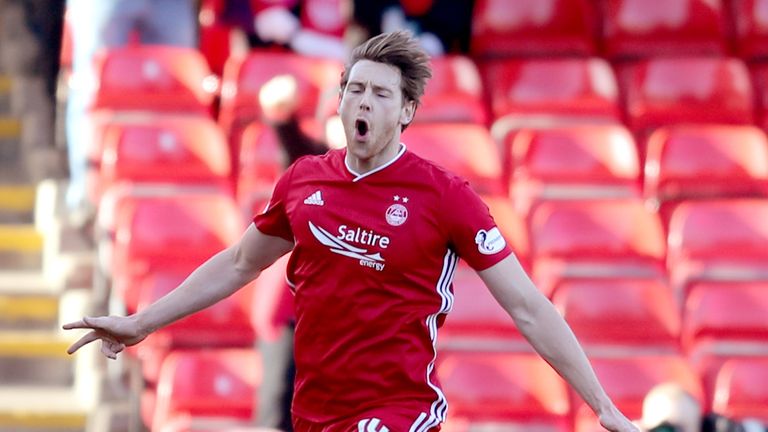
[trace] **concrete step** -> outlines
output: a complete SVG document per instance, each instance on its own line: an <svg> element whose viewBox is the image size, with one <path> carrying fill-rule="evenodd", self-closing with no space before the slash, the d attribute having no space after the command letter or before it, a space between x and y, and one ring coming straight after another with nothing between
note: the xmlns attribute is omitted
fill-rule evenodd
<svg viewBox="0 0 768 432"><path fill-rule="evenodd" d="M0 223L22 223L20 222L30 223L34 222L34 213L36 194L36 187L28 184L0 184Z"/></svg>
<svg viewBox="0 0 768 432"><path fill-rule="evenodd" d="M0 294L7 295L58 295L60 292L60 287L52 283L44 277L43 273L39 270L8 270L0 272Z"/></svg>
<svg viewBox="0 0 768 432"><path fill-rule="evenodd" d="M22 123L17 119L10 117L0 117L0 179L3 183L10 182L19 182L27 177L25 170L21 148Z"/></svg>
<svg viewBox="0 0 768 432"><path fill-rule="evenodd" d="M26 293L4 294L0 292L0 328L38 328L52 327L57 323L59 307L59 297L53 294L32 294Z"/></svg>
<svg viewBox="0 0 768 432"><path fill-rule="evenodd" d="M7 386L16 386L21 385L33 387L49 387L53 386L64 387L72 387L75 381L75 370L72 359L58 358L28 358L0 357L0 388Z"/></svg>
<svg viewBox="0 0 768 432"><path fill-rule="evenodd" d="M66 336L54 331L34 330L35 331L21 330L6 330L0 332L0 357L21 358L59 358L68 360L72 358L66 351L69 346L74 340L72 336Z"/></svg>
<svg viewBox="0 0 768 432"><path fill-rule="evenodd" d="M9 76L5 75L0 75L0 115L5 115L10 114L11 110L11 100L12 80Z"/></svg>
<svg viewBox="0 0 768 432"><path fill-rule="evenodd" d="M42 253L43 245L43 236L37 230L34 224L2 224L0 227L0 252L37 253Z"/></svg>
<svg viewBox="0 0 768 432"><path fill-rule="evenodd" d="M81 432L85 430L88 413L91 408L88 404L83 402L79 396L74 390L67 388L53 387L5 386L0 388L0 431L32 431Z"/></svg>

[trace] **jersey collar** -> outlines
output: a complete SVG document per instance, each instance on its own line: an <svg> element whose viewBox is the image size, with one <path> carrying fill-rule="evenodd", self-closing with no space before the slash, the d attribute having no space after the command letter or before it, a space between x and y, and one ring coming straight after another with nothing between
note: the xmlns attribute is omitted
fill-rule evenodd
<svg viewBox="0 0 768 432"><path fill-rule="evenodd" d="M344 157L344 164L346 168L351 174L355 176L352 181L355 182L360 181L360 180L377 172L381 171L391 165L395 162L406 152L406 147L404 143L400 143L400 148L398 152L391 160L380 166L374 169L362 174L355 172L349 164L346 155L346 151Z"/></svg>

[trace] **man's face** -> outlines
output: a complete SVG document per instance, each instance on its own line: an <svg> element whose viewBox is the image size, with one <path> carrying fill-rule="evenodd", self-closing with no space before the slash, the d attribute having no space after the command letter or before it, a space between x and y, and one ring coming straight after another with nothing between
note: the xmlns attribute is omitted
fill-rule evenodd
<svg viewBox="0 0 768 432"><path fill-rule="evenodd" d="M410 123L413 113L413 102L404 102L401 87L401 73L396 67L367 60L360 60L350 69L348 82L343 91L339 107L339 111L346 135L348 152L354 157L362 161L367 161L379 155L385 150L399 145L401 125Z"/></svg>

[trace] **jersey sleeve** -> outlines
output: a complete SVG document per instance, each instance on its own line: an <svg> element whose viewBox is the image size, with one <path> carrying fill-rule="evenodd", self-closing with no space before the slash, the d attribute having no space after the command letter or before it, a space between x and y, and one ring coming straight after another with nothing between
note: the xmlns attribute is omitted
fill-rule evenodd
<svg viewBox="0 0 768 432"><path fill-rule="evenodd" d="M274 188L273 193L267 206L262 212L253 217L253 221L258 230L265 234L280 237L289 241L293 241L294 237L287 213L286 206L291 181L296 164L292 164L278 180Z"/></svg>
<svg viewBox="0 0 768 432"><path fill-rule="evenodd" d="M474 270L479 271L489 268L511 254L511 250L489 211L488 207L482 200L471 188L468 183L456 180L451 184L449 192L445 194L443 212L446 218L446 223L450 244L454 251L471 266Z"/></svg>

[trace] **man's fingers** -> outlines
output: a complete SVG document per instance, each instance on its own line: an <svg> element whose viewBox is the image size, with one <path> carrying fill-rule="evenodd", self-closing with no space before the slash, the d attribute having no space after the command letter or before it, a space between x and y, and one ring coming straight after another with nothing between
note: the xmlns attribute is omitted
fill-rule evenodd
<svg viewBox="0 0 768 432"><path fill-rule="evenodd" d="M68 354L72 354L74 353L83 346L96 340L100 338L99 334L95 331L91 331L82 337L77 341L70 346L67 351Z"/></svg>
<svg viewBox="0 0 768 432"><path fill-rule="evenodd" d="M62 328L66 330L75 329L90 328L83 320L73 322L64 324Z"/></svg>
<svg viewBox="0 0 768 432"><path fill-rule="evenodd" d="M114 360L116 357L117 353L115 353L112 349L111 345L112 344L105 340L102 343L101 348L101 352L107 357Z"/></svg>
<svg viewBox="0 0 768 432"><path fill-rule="evenodd" d="M62 328L66 330L73 329L81 329L85 328L98 329L103 329L106 324L105 320L110 317L83 317L82 319L74 322L68 323L63 325Z"/></svg>

